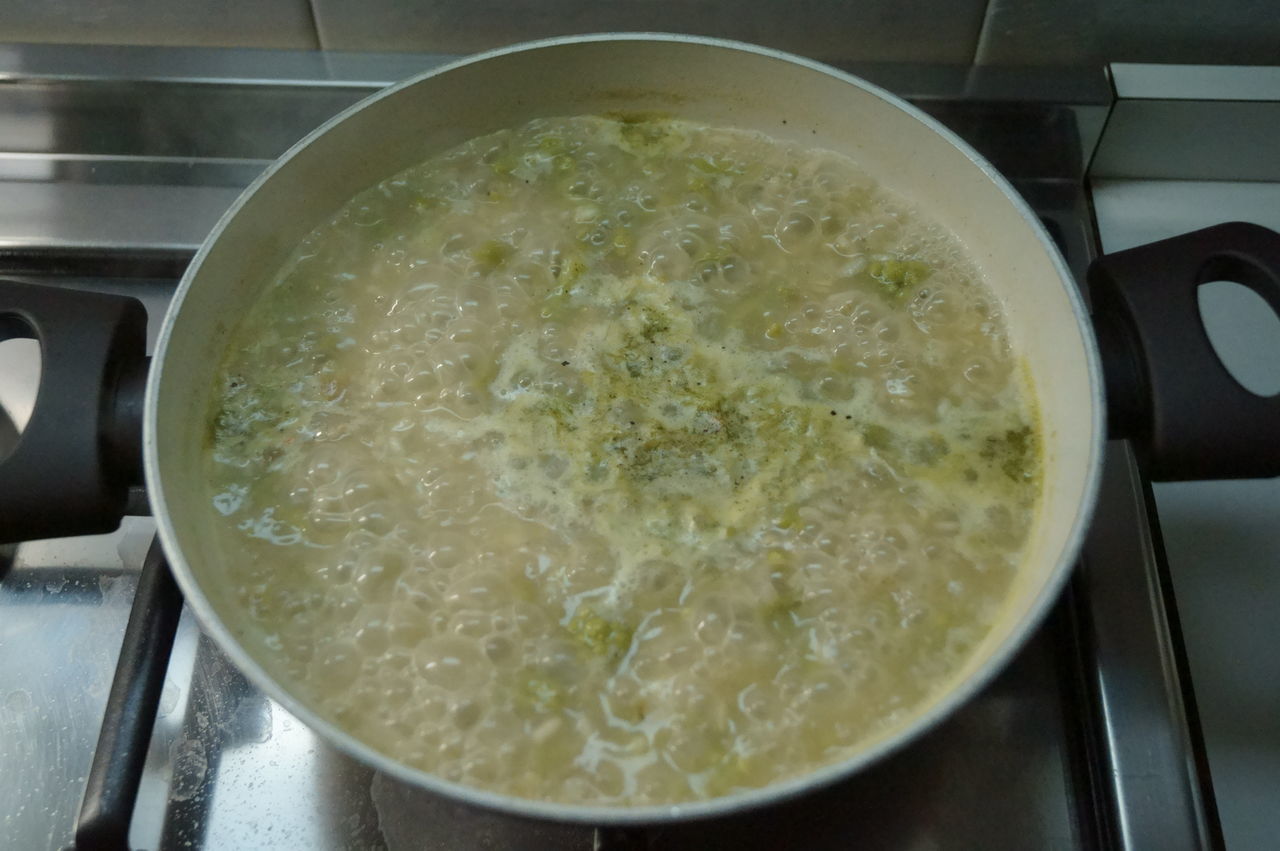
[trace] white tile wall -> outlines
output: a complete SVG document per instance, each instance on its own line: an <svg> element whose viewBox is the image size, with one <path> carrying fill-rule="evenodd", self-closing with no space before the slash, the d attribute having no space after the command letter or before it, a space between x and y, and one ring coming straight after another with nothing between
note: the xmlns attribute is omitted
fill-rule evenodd
<svg viewBox="0 0 1280 851"><path fill-rule="evenodd" d="M1280 65L1280 2L1273 0L1098 0L1098 35L1103 55L1110 61L1243 65Z"/></svg>
<svg viewBox="0 0 1280 851"><path fill-rule="evenodd" d="M508 0L366 0L357 4L343 0L313 0L322 47L334 50L380 50L446 52L469 52L540 37L603 31L668 31L718 36L754 42L830 61L915 61L968 64L972 59L987 0L758 0Z"/></svg>
<svg viewBox="0 0 1280 851"><path fill-rule="evenodd" d="M1020 0L990 0L976 58L979 63L1015 65L1063 64L1097 64L1103 62L1142 62L1241 65L1253 64L1280 65L1280 2L1273 0Z"/></svg>
<svg viewBox="0 0 1280 851"><path fill-rule="evenodd" d="M232 46L270 48L316 49L320 46L308 0L0 0L0 42L33 43Z"/></svg>
<svg viewBox="0 0 1280 851"><path fill-rule="evenodd" d="M975 59L980 64L1021 65L1098 65L1102 62L1097 35L1097 0L989 0Z"/></svg>
<svg viewBox="0 0 1280 851"><path fill-rule="evenodd" d="M1097 65L1108 60L1224 64L1280 64L1280 3L1275 0L1029 0L0 0L0 42L22 42L224 46L371 51L464 53L539 37L610 30L647 30L714 35L760 43L831 61L903 61L958 64L1044 65L1051 64Z"/></svg>

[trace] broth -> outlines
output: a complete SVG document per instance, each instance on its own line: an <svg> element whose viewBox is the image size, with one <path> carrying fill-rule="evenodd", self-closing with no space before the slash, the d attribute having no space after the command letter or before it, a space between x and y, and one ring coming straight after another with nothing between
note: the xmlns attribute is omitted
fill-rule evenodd
<svg viewBox="0 0 1280 851"><path fill-rule="evenodd" d="M1040 500L1039 441L1032 395L1009 344L999 304L956 239L841 156L741 131L654 117L548 118L470 141L363 192L308 237L238 328L215 390L208 464L212 522L251 652L292 692L373 748L445 779L512 795L578 804L640 805L697 800L765 785L847 757L923 709L981 641L1004 605Z"/></svg>

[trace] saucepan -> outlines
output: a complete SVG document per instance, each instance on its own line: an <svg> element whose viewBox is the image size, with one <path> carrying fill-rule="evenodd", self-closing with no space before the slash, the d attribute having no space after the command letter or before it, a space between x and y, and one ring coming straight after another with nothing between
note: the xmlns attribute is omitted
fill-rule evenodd
<svg viewBox="0 0 1280 851"><path fill-rule="evenodd" d="M1259 226L1229 224L1102 258L1091 268L1092 317L1051 238L1008 182L962 140L911 105L855 77L802 58L743 44L673 35L617 34L554 39L491 52L443 67L385 90L340 114L295 145L246 190L208 236L178 287L151 362L145 358L142 309L135 300L0 283L0 336L35 336L42 346L43 370L34 414L16 449L0 468L0 541L108 531L120 522L130 485L144 481L165 553L190 609L225 653L255 684L339 748L392 777L458 800L528 816L596 823L641 823L724 814L793 797L857 771L921 735L990 682L1041 622L1072 568L1091 517L1107 437L1132 437L1153 479L1271 476L1280 473L1280 397L1260 398L1239 386L1217 359L1199 319L1196 286L1225 277L1249 285L1280 310L1280 236ZM235 604L225 586L204 518L209 510L202 460L214 374L237 322L305 236L359 191L468 139L542 117L618 111L649 111L738 128L841 152L958 235L1005 306L1012 342L1032 376L1043 426L1043 500L1022 568L1003 617L945 689L910 718L840 763L749 792L677 806L600 808L529 801L461 786L412 768L354 738L276 680L237 636Z"/></svg>

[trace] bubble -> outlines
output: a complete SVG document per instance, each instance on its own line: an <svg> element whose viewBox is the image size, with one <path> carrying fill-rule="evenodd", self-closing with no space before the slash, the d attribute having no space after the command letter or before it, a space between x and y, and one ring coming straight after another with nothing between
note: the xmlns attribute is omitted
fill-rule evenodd
<svg viewBox="0 0 1280 851"><path fill-rule="evenodd" d="M332 682L350 683L358 675L362 656L355 647L344 644L333 644L323 649L312 664L316 676Z"/></svg>
<svg viewBox="0 0 1280 851"><path fill-rule="evenodd" d="M783 216L777 227L777 237L782 247L790 251L795 251L800 249L815 235L816 225L812 217L803 213L793 212Z"/></svg>
<svg viewBox="0 0 1280 851"><path fill-rule="evenodd" d="M503 635L495 635L487 638L483 644L484 654L494 665L503 665L513 660L517 654L514 642L509 638Z"/></svg>
<svg viewBox="0 0 1280 851"><path fill-rule="evenodd" d="M483 677L485 669L473 643L462 639L443 638L420 645L417 652L419 671L425 683L447 691L459 691L469 684Z"/></svg>

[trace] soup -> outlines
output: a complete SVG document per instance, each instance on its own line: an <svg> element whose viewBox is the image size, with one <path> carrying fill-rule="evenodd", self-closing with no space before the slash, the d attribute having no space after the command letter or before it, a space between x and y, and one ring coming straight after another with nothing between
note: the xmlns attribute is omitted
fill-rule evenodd
<svg viewBox="0 0 1280 851"><path fill-rule="evenodd" d="M258 660L296 695L373 748L447 780L521 797L591 805L661 804L703 799L766 785L846 758L925 708L981 642L1008 597L1041 496L1038 428L1032 394L1008 340L999 304L957 239L839 155L740 131L651 116L548 118L470 141L363 192L307 238L238 327L215 389L206 469L224 579L243 612L242 637Z"/></svg>

